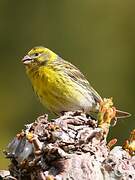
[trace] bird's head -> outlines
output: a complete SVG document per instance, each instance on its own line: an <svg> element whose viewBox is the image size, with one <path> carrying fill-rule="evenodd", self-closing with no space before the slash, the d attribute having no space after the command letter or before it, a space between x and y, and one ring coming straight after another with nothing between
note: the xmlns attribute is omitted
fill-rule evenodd
<svg viewBox="0 0 135 180"><path fill-rule="evenodd" d="M57 60L57 55L53 52L47 48L43 47L34 47L34 48L30 50L26 56L24 56L24 58L22 60L23 64L28 67L40 66L45 65L49 62L54 61L56 58Z"/></svg>

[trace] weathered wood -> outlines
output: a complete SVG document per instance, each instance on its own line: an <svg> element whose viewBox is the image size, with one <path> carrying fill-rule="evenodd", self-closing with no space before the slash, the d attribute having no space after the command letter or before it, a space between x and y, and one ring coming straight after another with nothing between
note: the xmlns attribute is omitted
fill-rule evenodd
<svg viewBox="0 0 135 180"><path fill-rule="evenodd" d="M6 151L6 156L10 158L11 162L9 167L10 175L4 176L0 173L3 179L13 179L11 178L22 180L44 180L46 179L51 180L55 179L60 180L71 180L98 180L135 179L135 156L131 156L127 151L123 150L121 146L116 146L111 150L109 146L112 142L107 145L106 137L107 135L103 128L99 127L96 120L87 115L80 112L67 112L62 116L49 122L47 115L40 116L34 123L25 126L25 128L22 132L17 135L9 145Z"/></svg>

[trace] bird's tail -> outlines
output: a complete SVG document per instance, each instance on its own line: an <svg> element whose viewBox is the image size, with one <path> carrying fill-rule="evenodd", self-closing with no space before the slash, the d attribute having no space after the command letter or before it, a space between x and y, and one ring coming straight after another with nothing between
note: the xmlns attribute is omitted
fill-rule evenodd
<svg viewBox="0 0 135 180"><path fill-rule="evenodd" d="M131 116L131 114L130 113L118 110L116 110L116 118L126 118Z"/></svg>

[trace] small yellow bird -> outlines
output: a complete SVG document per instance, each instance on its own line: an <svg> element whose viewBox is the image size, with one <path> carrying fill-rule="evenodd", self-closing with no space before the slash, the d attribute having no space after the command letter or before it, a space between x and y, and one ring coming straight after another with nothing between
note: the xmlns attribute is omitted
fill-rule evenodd
<svg viewBox="0 0 135 180"><path fill-rule="evenodd" d="M99 104L102 100L100 96L92 87L86 79L84 75L80 71L80 70L70 63L64 60L56 54L47 48L38 46L40 47L35 47L31 50L28 53L22 60L22 61L26 68L26 72L28 76L32 83L33 88L35 92L38 96L42 104L48 108L52 112L59 115L64 112L68 111L72 111L81 110L89 114L92 112L98 112ZM130 115L129 113L117 110L116 117L126 117Z"/></svg>

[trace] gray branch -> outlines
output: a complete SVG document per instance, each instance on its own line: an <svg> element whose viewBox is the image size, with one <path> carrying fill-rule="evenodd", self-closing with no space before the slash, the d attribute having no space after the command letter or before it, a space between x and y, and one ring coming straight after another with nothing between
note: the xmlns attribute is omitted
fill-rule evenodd
<svg viewBox="0 0 135 180"><path fill-rule="evenodd" d="M78 112L69 112L54 120L48 121L48 115L40 116L34 123L26 125L24 130L15 137L9 145L5 153L6 157L10 159L9 171L1 171L0 174L2 179L33 180L100 180L124 180L135 179L135 156L131 156L127 151L123 150L121 146L116 146L111 150L107 145L106 136L107 136L104 132L103 128L99 128L96 120L85 114Z"/></svg>

